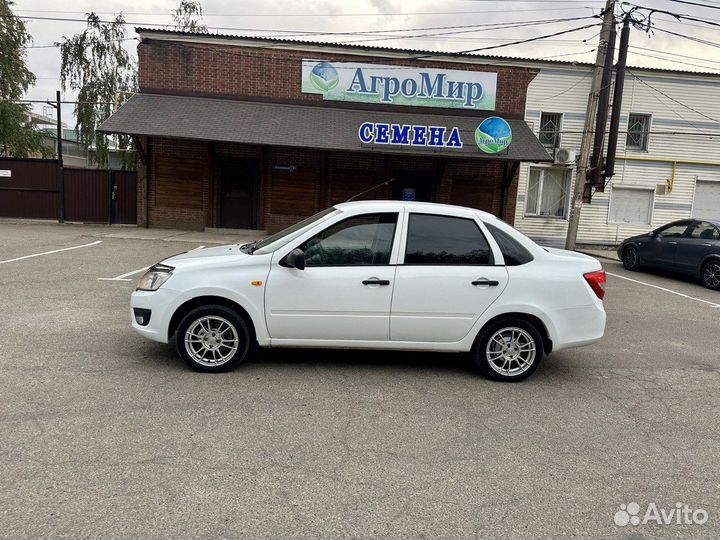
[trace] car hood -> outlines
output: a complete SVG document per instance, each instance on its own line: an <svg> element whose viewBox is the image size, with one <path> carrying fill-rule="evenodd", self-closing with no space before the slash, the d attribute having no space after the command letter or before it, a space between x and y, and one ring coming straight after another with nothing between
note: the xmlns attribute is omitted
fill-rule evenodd
<svg viewBox="0 0 720 540"><path fill-rule="evenodd" d="M227 257L246 257L250 256L241 251L239 244L234 244L200 249L196 249L175 255L163 260L161 263L176 267L187 263L220 261Z"/></svg>

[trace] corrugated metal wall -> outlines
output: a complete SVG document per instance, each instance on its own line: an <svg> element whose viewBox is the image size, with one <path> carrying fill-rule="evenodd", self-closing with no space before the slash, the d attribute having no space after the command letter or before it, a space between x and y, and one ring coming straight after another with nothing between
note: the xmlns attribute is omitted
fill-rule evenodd
<svg viewBox="0 0 720 540"><path fill-rule="evenodd" d="M111 171L95 169L64 168L65 202L65 221L107 223L109 208L112 213L112 222L134 224L137 220L137 172ZM10 176L0 176L0 217L32 219L46 219L57 220L59 211L58 169L57 160L0 158L0 170L9 171ZM112 200L110 193L111 181L114 193Z"/></svg>

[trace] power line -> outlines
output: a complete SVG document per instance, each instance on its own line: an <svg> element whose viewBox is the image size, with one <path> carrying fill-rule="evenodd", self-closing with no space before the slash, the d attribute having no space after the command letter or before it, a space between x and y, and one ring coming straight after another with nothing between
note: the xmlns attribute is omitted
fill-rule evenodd
<svg viewBox="0 0 720 540"><path fill-rule="evenodd" d="M455 15L489 14L494 13L520 13L539 12L581 10L599 8L590 6L583 6L579 7L545 8L521 9L514 9L510 12L506 9L499 10L419 12L390 12L382 13L378 12L358 13L213 13L203 12L203 17L269 17L273 18L278 17L286 18L291 17L382 17L394 16ZM74 14L85 14L85 11L47 10L18 9L14 12L33 13ZM124 15L168 16L170 13L158 12L135 12L123 11ZM99 15L114 15L118 12L108 11L93 11Z"/></svg>
<svg viewBox="0 0 720 540"><path fill-rule="evenodd" d="M633 72L629 70L628 71L633 77L652 90L657 93L677 104L699 115L716 123L720 124L720 120L718 120L676 99L655 87ZM690 121L686 120L686 121L692 125ZM673 111L678 112L673 109Z"/></svg>
<svg viewBox="0 0 720 540"><path fill-rule="evenodd" d="M719 9L720 11L720 6L710 5L704 4L697 2L690 1L684 0L669 0L669 1L678 3L683 4L697 6L706 8L711 9Z"/></svg>
<svg viewBox="0 0 720 540"><path fill-rule="evenodd" d="M507 29L558 23L575 21L580 20L585 20L594 17L574 17L576 18L556 19L548 19L535 21L512 23L492 23L484 25L476 25L486 27L478 29L475 25L470 25L475 28L471 30L456 30L449 32L445 32L408 36L403 35L378 38L373 38L365 40L354 40L346 42L348 43L355 43L369 41L383 41L395 39L420 38L460 34L461 33L471 33L483 31L502 30ZM465 28L464 26L453 28ZM449 29L454 27L445 27ZM367 32L368 34L373 32Z"/></svg>
<svg viewBox="0 0 720 540"><path fill-rule="evenodd" d="M599 22L594 24L586 25L576 28L574 28L540 36L535 37L499 45L471 49L457 52L454 54L464 54L500 48L515 45L527 43L566 34L600 26Z"/></svg>

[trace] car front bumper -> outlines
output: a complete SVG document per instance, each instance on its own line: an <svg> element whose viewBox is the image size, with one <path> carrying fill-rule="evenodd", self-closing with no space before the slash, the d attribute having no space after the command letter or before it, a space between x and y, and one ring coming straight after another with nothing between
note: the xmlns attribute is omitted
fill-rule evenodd
<svg viewBox="0 0 720 540"><path fill-rule="evenodd" d="M178 297L179 292L169 289L165 289L162 287L155 291L135 291L131 297L131 307L130 312L132 327L136 332L145 337L163 343L169 342L168 330L171 318L174 312L174 303ZM150 319L148 324L143 326L138 323L135 316L135 308L150 310Z"/></svg>

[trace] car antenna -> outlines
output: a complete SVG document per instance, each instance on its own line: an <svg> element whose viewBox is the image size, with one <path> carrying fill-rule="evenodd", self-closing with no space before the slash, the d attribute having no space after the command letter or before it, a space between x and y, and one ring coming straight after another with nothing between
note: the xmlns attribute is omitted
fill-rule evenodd
<svg viewBox="0 0 720 540"><path fill-rule="evenodd" d="M351 197L344 202L350 202L357 198L358 197L363 195L378 188L383 186L388 185L395 181L395 178L391 178L391 179L376 185Z"/></svg>

